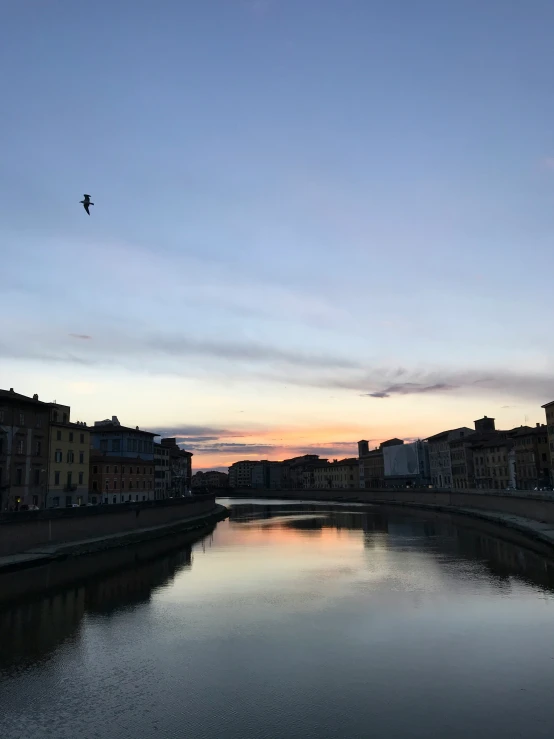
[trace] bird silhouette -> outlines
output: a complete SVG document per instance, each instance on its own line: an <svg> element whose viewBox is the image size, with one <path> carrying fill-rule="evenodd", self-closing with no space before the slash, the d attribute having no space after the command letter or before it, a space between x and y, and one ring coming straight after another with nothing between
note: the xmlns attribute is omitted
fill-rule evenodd
<svg viewBox="0 0 554 739"><path fill-rule="evenodd" d="M83 204L85 210L90 217L89 207L90 205L94 205L94 204L90 199L90 195L86 194L84 194L84 200L83 200L79 202Z"/></svg>

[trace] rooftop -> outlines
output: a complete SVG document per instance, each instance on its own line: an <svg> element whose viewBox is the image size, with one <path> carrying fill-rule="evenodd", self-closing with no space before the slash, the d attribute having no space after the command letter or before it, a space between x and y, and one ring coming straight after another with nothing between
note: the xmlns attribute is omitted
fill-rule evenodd
<svg viewBox="0 0 554 739"><path fill-rule="evenodd" d="M42 401L39 401L37 393L32 398L18 393L14 392L13 388L8 389L10 390L0 389L0 399L12 400L20 402L24 402L34 404L41 406L48 407L48 404Z"/></svg>
<svg viewBox="0 0 554 739"><path fill-rule="evenodd" d="M93 434L108 434L124 432L130 432L154 438L157 434L141 430L140 430L138 426L134 428L124 426L118 423L105 421L107 422L95 422L94 426L89 428Z"/></svg>

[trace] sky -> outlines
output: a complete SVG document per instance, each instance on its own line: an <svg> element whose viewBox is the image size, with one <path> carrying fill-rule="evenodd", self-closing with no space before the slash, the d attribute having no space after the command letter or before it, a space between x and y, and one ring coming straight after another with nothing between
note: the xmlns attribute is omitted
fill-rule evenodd
<svg viewBox="0 0 554 739"><path fill-rule="evenodd" d="M357 439L420 438L491 415L501 429L545 420L541 405L554 399L554 347L549 337L554 225L554 96L552 92L554 4L546 0L194 0L98 0L88 4L65 0L6 0L0 4L0 63L3 73L0 130L0 387L71 405L73 419L91 422L117 415L122 423L174 436L193 453L194 469L222 468L238 459L279 459L312 452L331 459L355 455ZM79 203L86 191L95 203L88 217Z"/></svg>

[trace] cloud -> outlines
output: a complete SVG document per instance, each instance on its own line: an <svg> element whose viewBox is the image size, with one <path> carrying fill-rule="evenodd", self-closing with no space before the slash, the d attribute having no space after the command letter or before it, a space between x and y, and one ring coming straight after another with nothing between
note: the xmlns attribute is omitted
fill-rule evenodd
<svg viewBox="0 0 554 739"><path fill-rule="evenodd" d="M70 333L69 336L73 338L84 340L88 340L92 338L90 335L73 333Z"/></svg>
<svg viewBox="0 0 554 739"><path fill-rule="evenodd" d="M444 392L456 389L456 386L445 383L436 383L432 385L423 385L415 383L403 383L390 386L384 390L364 394L365 397L382 398L387 398L393 395L405 395L429 393Z"/></svg>

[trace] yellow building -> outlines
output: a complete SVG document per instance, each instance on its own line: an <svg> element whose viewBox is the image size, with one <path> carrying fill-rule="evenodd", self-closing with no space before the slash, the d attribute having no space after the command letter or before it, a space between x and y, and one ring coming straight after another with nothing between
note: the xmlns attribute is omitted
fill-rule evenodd
<svg viewBox="0 0 554 739"><path fill-rule="evenodd" d="M338 488L343 489L359 487L359 462L358 458L350 458L314 467L314 488L319 489L329 489Z"/></svg>
<svg viewBox="0 0 554 739"><path fill-rule="evenodd" d="M47 507L63 507L86 504L88 500L90 449L90 429L83 423L71 423L70 418L70 407L52 403L50 403L50 434L48 474Z"/></svg>

